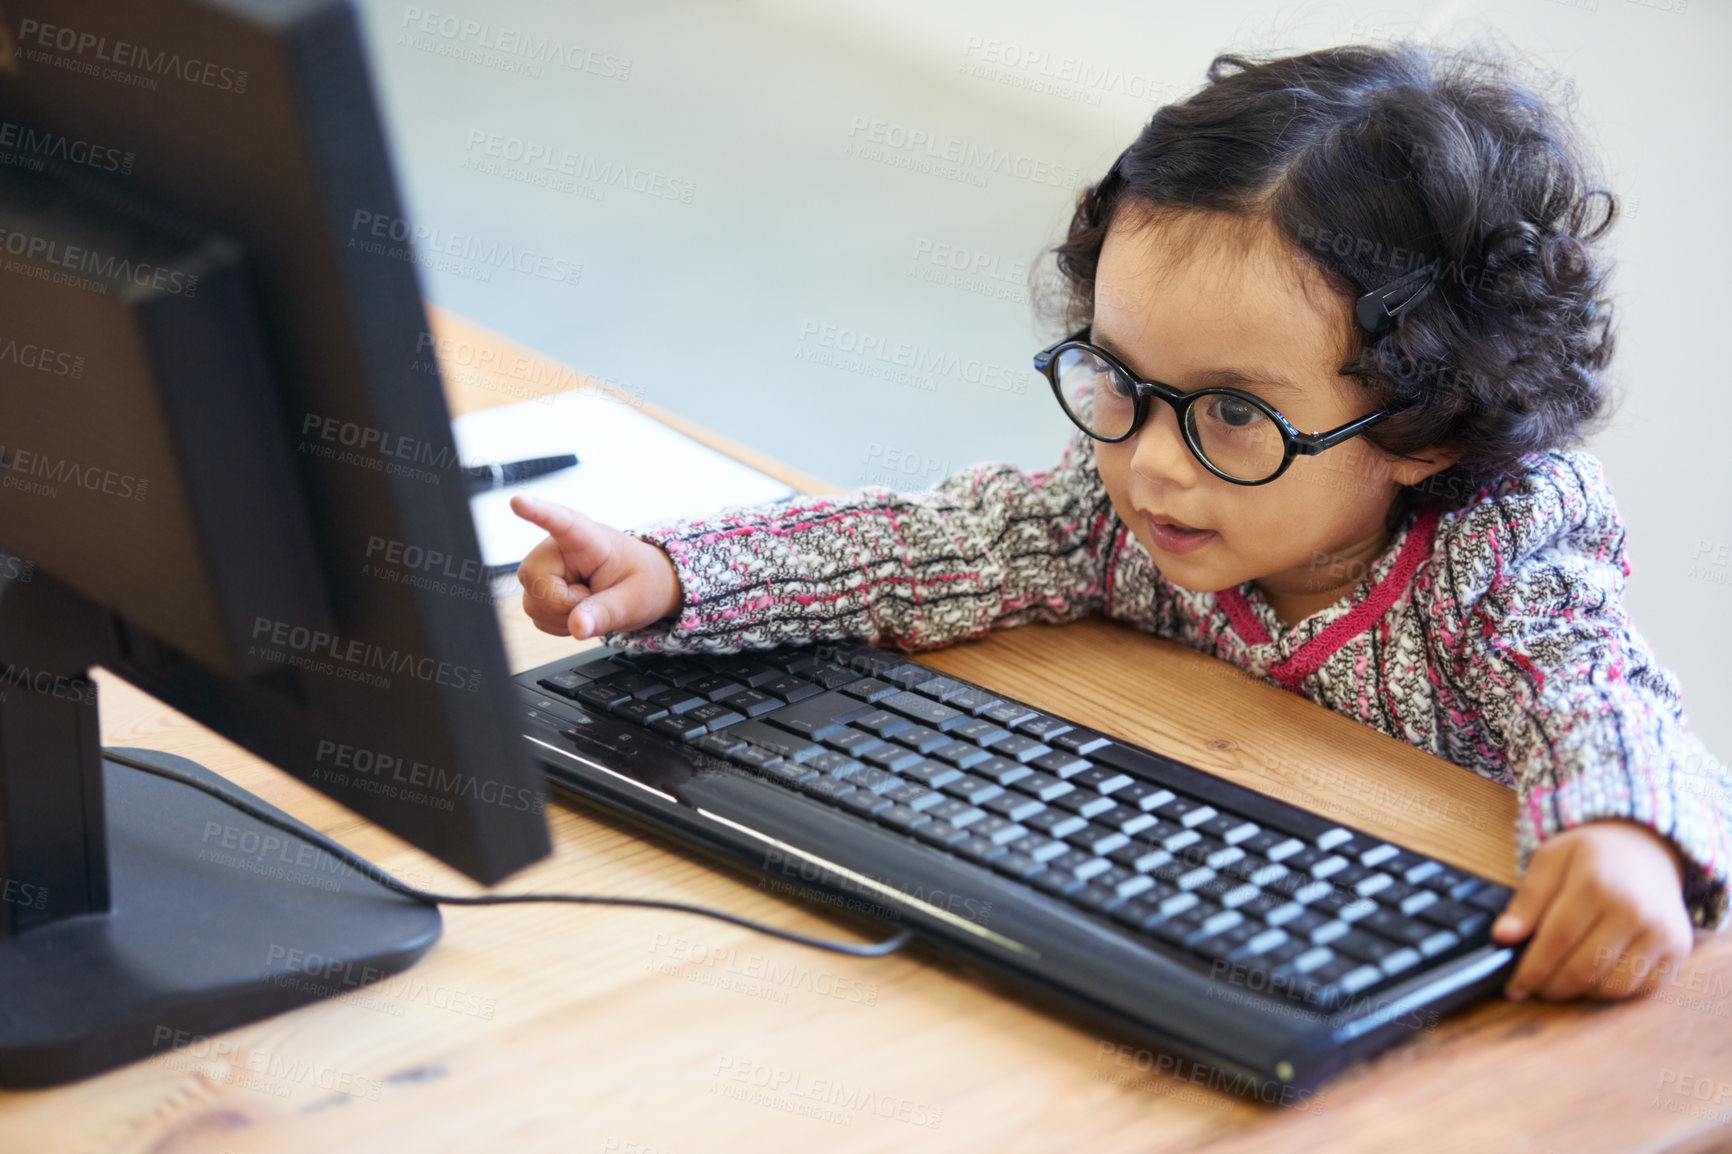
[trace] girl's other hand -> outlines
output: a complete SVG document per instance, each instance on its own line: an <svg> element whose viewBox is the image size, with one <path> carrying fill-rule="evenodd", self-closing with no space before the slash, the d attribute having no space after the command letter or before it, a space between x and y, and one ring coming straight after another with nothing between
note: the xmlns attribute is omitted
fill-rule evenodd
<svg viewBox="0 0 1732 1154"><path fill-rule="evenodd" d="M1675 974L1693 947L1693 926L1682 898L1683 863L1668 841L1645 826L1621 819L1606 819L1575 827L1550 838L1535 851L1517 891L1492 927L1492 939L1508 945L1533 935L1504 991L1514 1001L1536 992L1545 999L1562 1000L1584 995L1616 1000L1652 991L1666 975Z"/></svg>
<svg viewBox="0 0 1732 1154"><path fill-rule="evenodd" d="M518 495L510 500L514 513L547 531L549 536L529 553L516 573L524 590L523 609L541 631L583 639L606 632L636 629L679 612L683 598L678 574L668 556L659 548L556 503Z"/></svg>

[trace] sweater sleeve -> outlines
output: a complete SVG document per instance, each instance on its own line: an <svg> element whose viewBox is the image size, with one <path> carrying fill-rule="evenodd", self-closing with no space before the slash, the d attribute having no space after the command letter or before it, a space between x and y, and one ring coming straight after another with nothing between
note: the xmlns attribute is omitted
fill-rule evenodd
<svg viewBox="0 0 1732 1154"><path fill-rule="evenodd" d="M1102 607L1102 554L1111 542L1114 513L1096 471L1091 439L1077 430L1054 468L1026 474L1005 463L978 463L921 492L902 492L874 485L836 496L808 496L634 528L630 534L664 549L678 573L684 599L676 615L636 630L607 633L602 640L636 652L714 652L848 638L910 651L944 646L998 628L1033 622L1062 623Z"/></svg>
<svg viewBox="0 0 1732 1154"><path fill-rule="evenodd" d="M1438 667L1447 669L1505 758L1519 788L1518 861L1524 874L1533 852L1550 837L1593 820L1631 819L1668 839L1684 860L1684 900L1695 924L1718 929L1727 913L1728 870L1732 865L1732 775L1688 727L1677 679L1660 665L1624 609L1624 529L1596 459L1585 453L1548 453L1525 487L1471 509L1454 527L1449 579L1458 598L1436 635Z"/></svg>

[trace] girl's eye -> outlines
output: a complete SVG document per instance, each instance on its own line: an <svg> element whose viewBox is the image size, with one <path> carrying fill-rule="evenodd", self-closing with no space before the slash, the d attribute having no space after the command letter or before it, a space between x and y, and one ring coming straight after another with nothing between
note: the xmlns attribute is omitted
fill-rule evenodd
<svg viewBox="0 0 1732 1154"><path fill-rule="evenodd" d="M1230 428L1244 428L1249 427L1265 419L1260 409L1240 399L1228 396L1214 396L1208 402L1208 417Z"/></svg>

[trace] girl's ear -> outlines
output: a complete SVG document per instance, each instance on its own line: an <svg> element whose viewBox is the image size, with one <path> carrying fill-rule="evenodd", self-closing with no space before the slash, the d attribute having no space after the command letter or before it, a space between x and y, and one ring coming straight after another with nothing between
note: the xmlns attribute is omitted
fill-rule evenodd
<svg viewBox="0 0 1732 1154"><path fill-rule="evenodd" d="M1461 456L1461 449L1430 449L1419 451L1409 456L1396 459L1391 466L1390 475L1393 480L1403 486L1413 485L1453 465Z"/></svg>

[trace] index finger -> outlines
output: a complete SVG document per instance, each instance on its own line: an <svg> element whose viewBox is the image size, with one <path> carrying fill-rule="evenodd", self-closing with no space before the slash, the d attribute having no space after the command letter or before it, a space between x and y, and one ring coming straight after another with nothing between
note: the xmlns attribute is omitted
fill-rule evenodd
<svg viewBox="0 0 1732 1154"><path fill-rule="evenodd" d="M513 512L548 532L566 568L566 576L586 580L609 559L601 524L580 512L552 502L521 495L512 496L510 504Z"/></svg>

